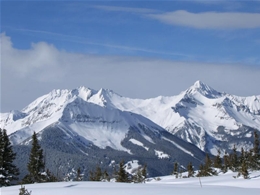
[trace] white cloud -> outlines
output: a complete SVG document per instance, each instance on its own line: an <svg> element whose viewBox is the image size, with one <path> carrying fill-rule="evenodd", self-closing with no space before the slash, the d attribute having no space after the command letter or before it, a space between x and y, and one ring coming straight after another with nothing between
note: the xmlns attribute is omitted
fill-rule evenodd
<svg viewBox="0 0 260 195"><path fill-rule="evenodd" d="M52 80L56 80L64 74L64 70L60 65L66 66L67 62L66 56L63 51L59 51L52 45L48 44L44 42L40 42L36 44L32 43L30 49L26 50L20 50L13 48L12 43L10 37L7 37L3 32L1 35L1 52L2 58L1 56L2 71L7 70L19 77L26 77L29 75L37 77L37 79L43 81ZM44 74L49 70L53 70L48 72L48 74Z"/></svg>
<svg viewBox="0 0 260 195"><path fill-rule="evenodd" d="M4 34L1 34L1 106L0 110L5 111L12 109L21 109L36 98L50 91L55 88L70 89L78 87L83 85L94 89L107 88L112 89L118 93L125 96L139 98L147 98L162 95L175 95L186 89L197 80L201 80L216 89L222 91L239 95L247 95L260 94L259 84L260 82L260 68L247 66L223 64L216 64L188 62L169 61L160 59L134 57L93 55L74 53L59 50L53 45L43 42L31 44L31 48L24 50L14 48L10 38Z"/></svg>
<svg viewBox="0 0 260 195"><path fill-rule="evenodd" d="M114 11L127 12L134 13L145 14L150 13L157 12L156 10L144 8L134 8L128 7L112 6L93 6L91 7L107 11Z"/></svg>
<svg viewBox="0 0 260 195"><path fill-rule="evenodd" d="M203 29L245 29L260 28L260 13L254 13L232 12L209 12L193 13L183 10L177 10L179 11L170 12L159 14L147 14L147 16L151 18L156 19L162 22L173 25L185 26L194 28Z"/></svg>

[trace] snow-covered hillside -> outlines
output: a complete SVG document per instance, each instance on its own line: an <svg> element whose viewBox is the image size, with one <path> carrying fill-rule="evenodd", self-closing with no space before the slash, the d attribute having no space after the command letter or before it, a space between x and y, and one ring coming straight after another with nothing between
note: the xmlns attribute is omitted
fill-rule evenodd
<svg viewBox="0 0 260 195"><path fill-rule="evenodd" d="M216 150L219 148L224 151L232 148L235 143L239 147L249 148L252 140L252 131L256 130L260 130L260 96L240 97L225 93L221 93L213 89L200 81L197 81L189 88L176 96L166 97L161 96L149 99L133 99L121 96L110 90L101 89L98 91L83 87L72 90L54 90L48 94L37 99L21 111L15 111L1 114L0 127L8 130L8 134L18 133L15 139L11 139L15 143L20 143L31 135L33 131L39 132L44 128L56 122L59 122L67 117L70 121L70 127L74 126L73 121L85 121L83 129L90 128L89 123L91 119L100 117L111 122L121 120L118 111L113 112L112 115L107 111L112 110L118 110L132 112L144 116L173 134L195 145L204 151L216 154ZM85 104L84 108L79 108L75 109L75 104ZM124 129L125 124L121 123L117 128ZM103 144L110 142L107 140L102 140ZM91 124L92 128L96 125L100 128L98 124ZM113 124L110 128L115 128ZM97 140L96 145L100 145ZM104 137L97 134L98 137ZM81 125L76 128L80 129ZM115 121L111 121L112 117ZM111 144L106 145L111 147ZM98 138L94 136L93 139Z"/></svg>
<svg viewBox="0 0 260 195"><path fill-rule="evenodd" d="M111 103L109 105L125 111L129 111L143 115L170 132L186 141L195 145L204 151L214 154L217 154L217 150L219 149L223 151L233 148L234 143L239 149L243 146L245 150L251 147L252 137L252 132L256 130L260 131L260 96L240 97L233 95L218 92L200 81L197 81L189 88L176 96L166 97L160 96L155 98L143 100L139 99L133 99L122 97L116 94L110 94L107 97L107 101Z"/></svg>
<svg viewBox="0 0 260 195"><path fill-rule="evenodd" d="M156 195L161 194L165 195L172 194L185 195L189 194L196 195L217 195L221 194L230 195L242 195L247 194L254 195L258 195L260 191L259 180L260 182L260 173L256 172L251 175L251 179L246 180L241 178L235 179L233 178L234 174L230 172L223 175L211 177L205 177L201 178L202 188L200 185L199 178L188 178L176 179L175 176L168 176L160 177L159 181L153 179L153 180L144 184L130 184L122 183L100 182L64 182L56 183L36 184L26 185L25 187L30 191L32 191L32 195L41 195L45 194L52 195L60 194L64 195L79 194L96 194L117 195L121 195L123 191L125 195L141 194L142 195ZM2 195L15 195L19 193L20 186L13 186L11 187L6 187L1 189Z"/></svg>
<svg viewBox="0 0 260 195"><path fill-rule="evenodd" d="M22 171L21 177L26 174L26 167L27 157L33 132L35 131L48 158L47 167L54 172L59 168L62 177L73 169L80 167L84 169L85 177L87 180L89 171L95 168L98 163L105 169L114 160L117 164L123 159L128 161L135 160L139 160L141 164L145 164L149 165L148 172L152 175L168 174L172 169L172 162L177 161L185 167L187 162L193 162L197 168L204 157L204 153L196 147L188 143L173 135L149 119L139 114L119 109L113 105L111 96L120 98L120 96L109 90L102 89L97 91L83 87L72 90L54 90L48 94L37 99L21 111L15 111L1 115L1 128L6 128L17 155L17 163ZM109 167L111 173L114 167Z"/></svg>

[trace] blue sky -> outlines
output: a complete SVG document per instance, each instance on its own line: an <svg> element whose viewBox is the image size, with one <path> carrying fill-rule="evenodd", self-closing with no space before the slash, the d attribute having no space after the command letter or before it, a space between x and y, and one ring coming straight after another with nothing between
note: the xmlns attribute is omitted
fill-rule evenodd
<svg viewBox="0 0 260 195"><path fill-rule="evenodd" d="M260 1L98 1L1 1L1 46L2 50L1 85L1 110L5 111L22 108L31 101L55 88L73 88L83 85L92 88L110 88L123 95L136 98L147 98L162 95L176 95L199 79L218 90L243 96L260 94L259 84L260 80ZM15 100L19 93L20 101Z"/></svg>

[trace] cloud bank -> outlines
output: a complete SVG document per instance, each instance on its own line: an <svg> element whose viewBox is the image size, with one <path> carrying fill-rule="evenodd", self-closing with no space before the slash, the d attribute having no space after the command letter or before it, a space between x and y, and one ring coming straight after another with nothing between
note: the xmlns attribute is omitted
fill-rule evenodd
<svg viewBox="0 0 260 195"><path fill-rule="evenodd" d="M151 9L126 7L110 6L93 6L93 8L109 11L126 12L138 14L154 19L167 24L174 25L182 26L200 29L249 29L260 28L260 13L233 12L205 12L195 13L189 12L185 10L178 10L171 12L166 12L162 13L161 11Z"/></svg>
<svg viewBox="0 0 260 195"><path fill-rule="evenodd" d="M32 43L30 48L25 50L14 48L10 37L3 33L1 36L1 112L5 112L11 109L21 109L29 103L38 97L49 92L55 88L72 89L83 85L94 89L107 88L112 89L121 95L136 98L146 98L155 97L161 95L176 95L190 86L197 80L201 80L217 90L233 94L245 96L256 94L260 94L259 84L260 82L260 68L251 66L220 64L197 62L190 62L170 61L159 59L119 56L109 56L93 55L78 53L72 53L57 49L54 45L44 42Z"/></svg>
<svg viewBox="0 0 260 195"><path fill-rule="evenodd" d="M260 28L260 13L253 13L231 12L211 12L193 13L183 10L177 10L179 11L170 12L159 14L147 14L148 17L155 19L168 24L175 25L184 26L193 28L204 29L245 29Z"/></svg>

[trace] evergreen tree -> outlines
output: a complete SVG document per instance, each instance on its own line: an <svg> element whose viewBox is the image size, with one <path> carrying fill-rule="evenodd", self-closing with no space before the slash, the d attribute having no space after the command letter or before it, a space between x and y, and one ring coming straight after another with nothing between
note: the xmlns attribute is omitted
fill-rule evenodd
<svg viewBox="0 0 260 195"><path fill-rule="evenodd" d="M191 162L187 165L188 177L193 177L194 175L194 171L192 163Z"/></svg>
<svg viewBox="0 0 260 195"><path fill-rule="evenodd" d="M213 164L211 159L210 158L210 157L207 153L206 155L205 162L205 166L204 166L206 174L207 172L209 176L210 175L216 175L217 173L212 167Z"/></svg>
<svg viewBox="0 0 260 195"><path fill-rule="evenodd" d="M80 168L77 169L76 181L82 181L83 179L83 174L81 172Z"/></svg>
<svg viewBox="0 0 260 195"><path fill-rule="evenodd" d="M95 181L95 176L93 172L91 170L89 173L89 180L91 181Z"/></svg>
<svg viewBox="0 0 260 195"><path fill-rule="evenodd" d="M260 156L259 141L259 137L256 131L254 133L254 142L252 152L253 152L252 156L252 160L251 165L252 163L252 169L255 170L259 170L260 168Z"/></svg>
<svg viewBox="0 0 260 195"><path fill-rule="evenodd" d="M103 174L103 179L106 181L110 181L110 177L106 170L105 170Z"/></svg>
<svg viewBox="0 0 260 195"><path fill-rule="evenodd" d="M232 154L230 156L231 168L233 171L237 171L239 166L238 156L237 153L237 149L235 145L234 145L232 150L233 150Z"/></svg>
<svg viewBox="0 0 260 195"><path fill-rule="evenodd" d="M96 168L95 177L95 181L101 181L103 179L102 176L103 175L102 172L101 168L98 166Z"/></svg>
<svg viewBox="0 0 260 195"><path fill-rule="evenodd" d="M239 163L241 166L243 162L246 161L246 151L245 153L243 146L241 149L241 154L239 158Z"/></svg>
<svg viewBox="0 0 260 195"><path fill-rule="evenodd" d="M30 155L29 159L29 163L27 165L27 169L28 167L29 174L25 176L25 177L23 180L24 183L36 183L45 182L46 180L46 173L44 173L45 166L44 161L43 154L43 150L42 150L40 145L38 142L37 136L35 132L34 133L32 136L32 146Z"/></svg>
<svg viewBox="0 0 260 195"><path fill-rule="evenodd" d="M19 195L31 195L31 190L30 192L24 187L26 186L21 186L21 188L19 190Z"/></svg>
<svg viewBox="0 0 260 195"><path fill-rule="evenodd" d="M7 134L6 130L2 130L0 127L0 177L0 186L7 186L11 185L11 182L18 179L17 176L19 175L19 171L13 163L14 160L16 156L17 155L13 152L12 147Z"/></svg>
<svg viewBox="0 0 260 195"><path fill-rule="evenodd" d="M49 169L47 169L46 174L46 182L57 182L58 180L58 178L57 178L51 173Z"/></svg>
<svg viewBox="0 0 260 195"><path fill-rule="evenodd" d="M198 176L202 177L204 176L208 176L215 175L218 173L213 169L212 168L212 160L211 160L209 155L207 153L205 159L205 163L204 165L202 164L201 163L199 171L197 175Z"/></svg>
<svg viewBox="0 0 260 195"><path fill-rule="evenodd" d="M105 170L103 174L102 171L100 167L98 166L97 165L95 172L90 171L89 176L89 180L92 181L100 181L104 180L109 181L110 179L108 174L106 170Z"/></svg>
<svg viewBox="0 0 260 195"><path fill-rule="evenodd" d="M217 168L222 169L222 160L220 156L220 150L218 150L218 153L214 160L214 167Z"/></svg>
<svg viewBox="0 0 260 195"><path fill-rule="evenodd" d="M175 177L178 178L178 163L176 161L174 164L173 175L177 176Z"/></svg>
<svg viewBox="0 0 260 195"><path fill-rule="evenodd" d="M142 169L142 176L144 179L144 181L147 177L147 166L146 163Z"/></svg>
<svg viewBox="0 0 260 195"><path fill-rule="evenodd" d="M248 167L246 161L245 163L245 159L242 163L241 167L239 171L240 175L241 173L245 179L247 179L249 174L248 171Z"/></svg>
<svg viewBox="0 0 260 195"><path fill-rule="evenodd" d="M224 160L222 170L225 174L227 172L230 167L230 161L229 156L226 151L225 154L223 157L223 162Z"/></svg>
<svg viewBox="0 0 260 195"><path fill-rule="evenodd" d="M138 167L137 172L133 177L133 182L136 183L142 183L143 181L142 171L141 167Z"/></svg>
<svg viewBox="0 0 260 195"><path fill-rule="evenodd" d="M254 162L254 158L253 151L251 148L247 154L247 159L248 165L250 169L253 169L254 165L255 167Z"/></svg>
<svg viewBox="0 0 260 195"><path fill-rule="evenodd" d="M129 182L128 175L126 171L125 170L124 161L121 161L119 165L119 170L116 174L116 182Z"/></svg>
<svg viewBox="0 0 260 195"><path fill-rule="evenodd" d="M198 172L196 176L199 177L200 177L209 176L205 174L205 169L203 164L200 164Z"/></svg>
<svg viewBox="0 0 260 195"><path fill-rule="evenodd" d="M133 177L133 182L137 183L141 183L145 182L145 181L147 174L146 165L142 166L144 167L139 166L137 170L137 172Z"/></svg>

